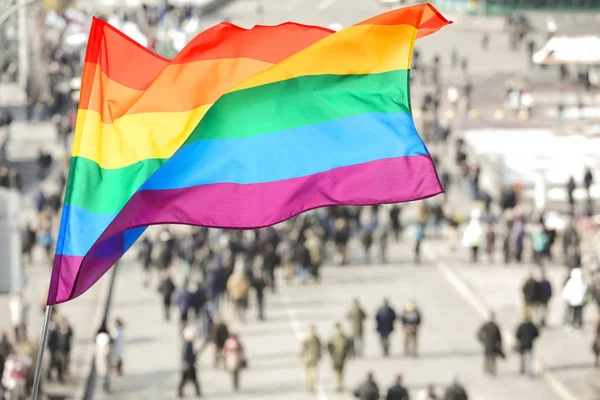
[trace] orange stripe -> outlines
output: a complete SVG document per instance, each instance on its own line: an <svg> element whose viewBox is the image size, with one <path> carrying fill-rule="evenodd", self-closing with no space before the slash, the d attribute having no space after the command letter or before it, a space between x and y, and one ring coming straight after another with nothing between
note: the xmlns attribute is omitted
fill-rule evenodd
<svg viewBox="0 0 600 400"><path fill-rule="evenodd" d="M185 64L169 64L160 75L146 91L141 91L129 88L114 81L92 63L87 69L94 72L93 90L88 101L81 101L78 109L85 109L99 112L103 123L111 123L121 116L134 114L154 112L180 112L193 110L203 105L213 103L234 85L253 75L270 67L272 64L244 58L190 62Z"/></svg>
<svg viewBox="0 0 600 400"><path fill-rule="evenodd" d="M392 25L407 24L416 27L419 31L416 37L421 38L433 33L452 22L443 17L431 4L425 3L393 10L373 17L362 22L356 25Z"/></svg>

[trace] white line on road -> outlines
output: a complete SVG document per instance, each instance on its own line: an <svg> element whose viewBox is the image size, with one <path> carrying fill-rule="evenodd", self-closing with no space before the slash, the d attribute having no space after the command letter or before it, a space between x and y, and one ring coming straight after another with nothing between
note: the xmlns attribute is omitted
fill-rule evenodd
<svg viewBox="0 0 600 400"><path fill-rule="evenodd" d="M487 319L491 310L467 285L448 265L440 261L437 256L428 246L424 246L423 251L426 256L434 261L437 268L446 278L455 289L476 311L480 316ZM545 371L543 366L538 360L534 360L534 368L543 378L547 385L563 400L581 400L576 396L559 380L551 372ZM510 346L516 341L511 331L504 330L503 334Z"/></svg>
<svg viewBox="0 0 600 400"><path fill-rule="evenodd" d="M298 343L301 343L304 337L301 324L298 318L296 310L291 306L291 302L286 289L280 289L280 293L283 301L285 305L286 312L288 316L288 319L293 330ZM327 396L319 376L317 380L316 388L318 400L328 400Z"/></svg>
<svg viewBox="0 0 600 400"><path fill-rule="evenodd" d="M326 10L332 6L337 0L324 0L316 7L320 10Z"/></svg>

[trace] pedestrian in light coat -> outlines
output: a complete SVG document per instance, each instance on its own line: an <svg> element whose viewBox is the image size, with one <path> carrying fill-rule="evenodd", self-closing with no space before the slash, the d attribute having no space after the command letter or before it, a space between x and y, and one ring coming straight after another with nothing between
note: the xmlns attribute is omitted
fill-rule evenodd
<svg viewBox="0 0 600 400"><path fill-rule="evenodd" d="M573 313L572 326L577 329L581 329L583 326L583 320L582 315L587 293L587 285L583 278L581 268L576 268L571 270L570 277L563 290L563 298L567 304L572 310Z"/></svg>
<svg viewBox="0 0 600 400"><path fill-rule="evenodd" d="M343 332L340 324L336 323L334 327L334 332L328 344L328 349L332 362L336 383L336 392L342 392L344 388L343 378L345 365L347 360L351 354L351 342Z"/></svg>
<svg viewBox="0 0 600 400"><path fill-rule="evenodd" d="M102 377L102 385L105 393L110 393L110 377L111 355L111 338L105 325L103 324L98 331L96 338L95 363L96 372L98 376Z"/></svg>
<svg viewBox="0 0 600 400"><path fill-rule="evenodd" d="M314 392L318 374L318 370L322 354L321 342L317 334L316 327L311 324L307 337L303 340L301 345L300 356L304 365L305 379L305 386L307 391Z"/></svg>
<svg viewBox="0 0 600 400"><path fill-rule="evenodd" d="M364 322L367 316L365 312L361 306L358 299L354 299L353 303L351 307L346 316L349 321L350 325L350 329L352 337L352 342L354 347L353 350L354 355L358 357L362 357L364 352Z"/></svg>

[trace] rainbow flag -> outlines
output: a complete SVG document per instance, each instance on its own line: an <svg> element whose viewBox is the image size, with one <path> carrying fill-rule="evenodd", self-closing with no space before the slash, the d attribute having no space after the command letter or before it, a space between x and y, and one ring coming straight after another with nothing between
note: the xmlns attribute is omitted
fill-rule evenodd
<svg viewBox="0 0 600 400"><path fill-rule="evenodd" d="M435 32L448 23L429 3L391 11L335 33L323 28L288 23L273 27L261 26L246 30L230 24L220 24L200 34L171 62L145 50L102 21L94 19L87 51L73 154L48 301L50 305L75 298L92 286L124 253L150 224L178 223L228 228L255 228L275 224L307 210L330 205L363 205L409 201L429 197L442 192L433 163L417 132L411 116L409 78L412 51L416 38Z"/></svg>

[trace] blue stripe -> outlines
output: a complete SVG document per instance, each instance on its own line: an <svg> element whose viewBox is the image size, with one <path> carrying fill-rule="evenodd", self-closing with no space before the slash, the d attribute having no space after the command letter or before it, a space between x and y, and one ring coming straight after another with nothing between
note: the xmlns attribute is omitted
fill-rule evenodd
<svg viewBox="0 0 600 400"><path fill-rule="evenodd" d="M97 214L79 207L71 205L67 205L63 207L63 214L57 242L57 253L72 256L85 256L94 243L113 220L118 213L113 213ZM131 247L136 240L145 231L145 227L126 230L123 236L125 250Z"/></svg>
<svg viewBox="0 0 600 400"><path fill-rule="evenodd" d="M368 113L327 122L310 125L279 132L238 139L216 140L201 140L188 144L179 150L137 190L155 190L176 189L205 184L222 183L222 182L244 184L271 182L310 175L342 167L388 158L428 154L426 149L417 132L410 113Z"/></svg>

